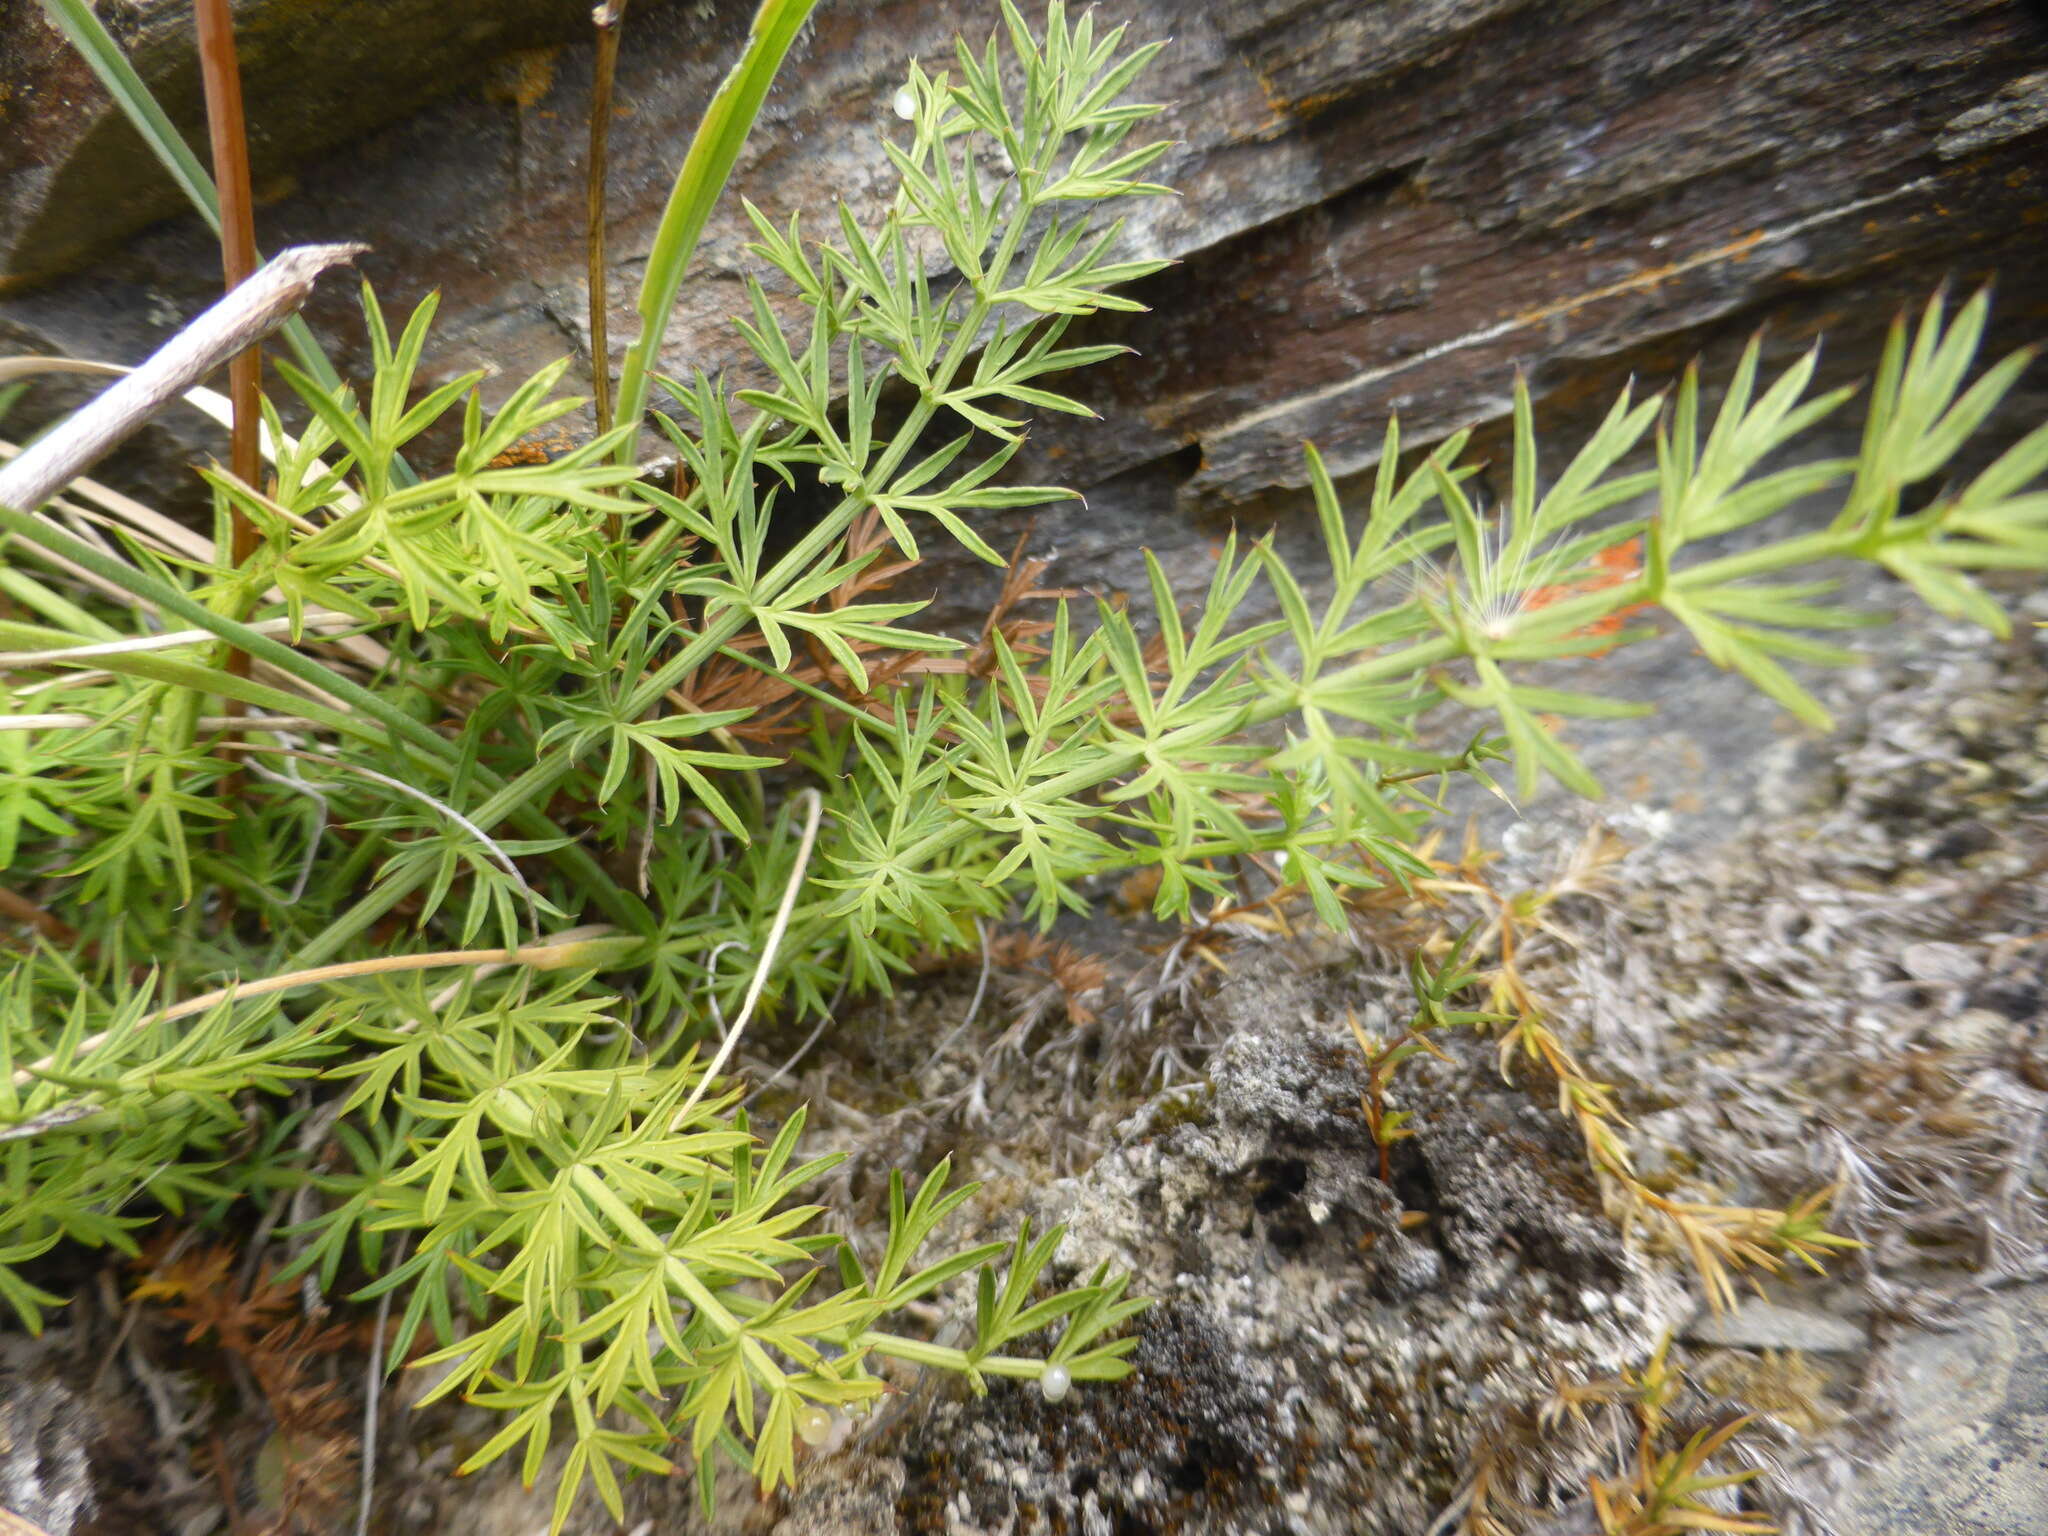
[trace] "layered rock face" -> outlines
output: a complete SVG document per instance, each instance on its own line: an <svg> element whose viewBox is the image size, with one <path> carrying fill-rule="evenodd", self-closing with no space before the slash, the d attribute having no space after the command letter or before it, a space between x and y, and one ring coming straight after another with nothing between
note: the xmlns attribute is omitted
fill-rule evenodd
<svg viewBox="0 0 2048 1536"><path fill-rule="evenodd" d="M1299 443L1312 438L1341 475L1371 467L1390 411L1414 444L1501 419L1518 368L1552 418L1589 415L1632 373L1658 385L1698 349L1723 349L1765 321L1786 350L1826 329L1837 372L1867 368L1880 327L1903 300L1997 274L2007 334L2031 339L2048 295L2038 244L2048 207L2048 8L2015 0L1735 0L1703 7L1666 0L1109 0L1100 17L1172 41L1146 82L1177 145L1158 173L1182 193L1136 210L1126 243L1181 263L1143 286L1152 313L1088 327L1137 351L1080 385L1108 423L1045 422L1019 471L1088 491L1091 515L1040 518L1038 540L1064 550L1077 577L1123 585L1136 543L1192 548L1227 518L1280 511L1304 481ZM585 128L592 61L579 4L255 0L239 5L267 243L346 237L374 245L364 270L391 301L444 293L436 359L450 373L486 360L509 382L567 350L588 361L582 223ZM211 242L190 216L152 224L176 207L164 178L36 7L21 6L0 26L0 345L131 360L207 299L217 278ZM734 186L768 210L876 209L891 187L879 137L898 130L888 102L912 55L941 65L957 32L979 37L994 20L985 0L824 0L741 160ZM742 0L644 0L629 12L613 130L611 331L615 351L632 338L631 300L671 173L752 11ZM747 229L735 203L715 216L662 355L671 372L745 364L727 318L741 307ZM187 6L132 0L109 16L174 115L198 128ZM313 319L346 352L361 330L340 284ZM137 474L204 443L199 425L169 422Z"/></svg>
<svg viewBox="0 0 2048 1536"><path fill-rule="evenodd" d="M256 178L276 193L305 158L346 143L438 98L482 82L497 58L572 41L586 29L588 7L575 0L503 0L489 4L443 4L436 0L260 0L235 6L238 54L252 111L250 145ZM0 274L29 282L86 265L138 230L186 210L186 202L76 53L34 3L0 11ZM202 95L190 5L177 0L116 0L97 9L168 115L203 145Z"/></svg>

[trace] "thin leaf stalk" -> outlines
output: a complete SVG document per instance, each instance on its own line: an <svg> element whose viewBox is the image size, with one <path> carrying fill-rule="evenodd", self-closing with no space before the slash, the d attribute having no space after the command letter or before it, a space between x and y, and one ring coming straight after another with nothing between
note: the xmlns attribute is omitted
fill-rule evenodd
<svg viewBox="0 0 2048 1536"><path fill-rule="evenodd" d="M206 1013L226 1003L248 1001L308 986L375 976L441 968L523 965L539 970L555 970L619 958L621 943L616 939L585 937L569 943L542 943L514 948L478 949L384 956L292 971L218 989L159 1009L139 1021L137 1030ZM15 1070L12 1082L19 1089L56 1064L55 1057L47 1057ZM71 1054L73 1062L97 1049L109 1035L105 1030L81 1041Z"/></svg>

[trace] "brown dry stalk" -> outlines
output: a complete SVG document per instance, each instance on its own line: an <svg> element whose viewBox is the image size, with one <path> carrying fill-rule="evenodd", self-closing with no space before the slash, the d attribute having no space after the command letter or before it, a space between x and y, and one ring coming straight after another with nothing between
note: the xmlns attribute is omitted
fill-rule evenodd
<svg viewBox="0 0 2048 1536"><path fill-rule="evenodd" d="M80 937L76 930L32 901L5 887L0 887L0 916L28 926L57 945L68 947L76 943Z"/></svg>
<svg viewBox="0 0 2048 1536"><path fill-rule="evenodd" d="M230 293L256 273L257 264L249 160L241 85L229 0L194 0L194 14L214 173L220 210L220 241L225 289ZM253 343L234 356L229 365L229 395L233 410L229 469L244 485L257 486L260 472L260 347ZM254 553L256 530L238 507L233 516L232 559L237 567ZM248 659L237 652L231 667L238 662L245 676Z"/></svg>
<svg viewBox="0 0 2048 1536"><path fill-rule="evenodd" d="M1483 875L1484 858L1471 835L1459 863L1438 865L1449 878L1422 883L1436 891L1479 896L1496 910L1484 940L1494 945L1498 965L1489 980L1491 1006L1513 1019L1500 1041L1499 1064L1504 1077L1518 1054L1548 1072L1557 1083L1559 1109L1578 1131L1589 1162L1619 1193L1623 1215L1643 1215L1660 1225L1690 1260L1714 1312L1733 1310L1736 1276L1755 1271L1778 1273L1794 1258L1818 1268L1817 1250L1852 1245L1825 1235L1801 1237L1798 1229L1824 1205L1831 1192L1822 1189L1788 1210L1673 1200L1653 1189L1636 1173L1614 1087L1591 1076L1547 1023L1545 1009L1523 977L1517 962L1523 939L1556 933L1544 912L1562 895L1596 889L1619 854L1618 848L1589 841L1562 876L1546 890L1514 896L1501 893Z"/></svg>
<svg viewBox="0 0 2048 1536"><path fill-rule="evenodd" d="M131 1290L132 1300L153 1302L169 1317L188 1326L184 1342L194 1345L210 1337L216 1347L242 1363L266 1402L275 1423L282 1481L281 1502L266 1530L292 1531L330 1528L320 1517L338 1502L357 1445L340 1423L348 1407L334 1382L313 1377L315 1364L355 1341L357 1329L346 1324L325 1324L301 1315L300 1287L276 1279L266 1267L244 1296L234 1279L238 1255L224 1244L202 1247L173 1258L174 1236L167 1231L138 1263L146 1272ZM226 1497L232 1499L236 1472L216 1434L213 1439L216 1468Z"/></svg>
<svg viewBox="0 0 2048 1536"><path fill-rule="evenodd" d="M249 158L240 76L229 0L194 0L194 19L220 218L219 234L225 292L230 294L254 274L257 264ZM229 469L242 484L257 487L261 468L260 345L251 344L229 360L229 396L232 412ZM240 505L230 503L230 561L236 570L253 557L259 539L254 525ZM230 675L247 678L253 661L243 650L230 649L224 662ZM230 806L240 797L242 776L235 768L220 783L217 794ZM229 715L242 714L245 704L232 698L226 705ZM218 830L216 843L224 852L229 843L226 825Z"/></svg>
<svg viewBox="0 0 2048 1536"><path fill-rule="evenodd" d="M1103 988L1109 978L1109 967L1101 957L1081 951L1064 942L1056 943L1033 931L1001 930L990 938L985 949L992 964L1011 974L1041 977L1045 988L1056 994L1070 1024L1087 1027L1097 1021Z"/></svg>
<svg viewBox="0 0 2048 1536"><path fill-rule="evenodd" d="M591 12L597 36L589 127L586 241L591 362L597 430L601 436L613 426L609 357L605 229L609 125L622 22L628 0L606 0Z"/></svg>
<svg viewBox="0 0 2048 1536"><path fill-rule="evenodd" d="M519 963L542 971L568 968L591 956L596 929L582 928L548 942L516 948L479 949L384 956L284 973L213 991L155 1011L141 1022L140 1028L201 1014L229 1001L244 1001L319 983L418 970L452 967L493 967ZM56 1063L53 1055L14 1071L13 1086L22 1087ZM72 1054L74 1062L104 1044L108 1032L102 1031L81 1041Z"/></svg>
<svg viewBox="0 0 2048 1536"><path fill-rule="evenodd" d="M1574 1126L1618 1220L1643 1219L1669 1237L1695 1269L1710 1307L1719 1313L1735 1307L1737 1276L1783 1272L1794 1259L1816 1269L1824 1253L1856 1244L1820 1230L1817 1218L1834 1193L1822 1188L1785 1210L1676 1200L1650 1187L1636 1172L1615 1088L1589 1074L1547 1021L1546 1010L1518 967L1522 944L1542 936L1565 937L1545 913L1561 896L1598 891L1623 850L1604 833L1587 840L1561 875L1544 890L1505 894L1488 880L1483 868L1492 859L1469 826L1464 848L1456 859L1436 858L1434 835L1416 851L1439 872L1437 878L1415 882L1412 894L1381 889L1347 893L1345 905L1360 913L1397 901L1392 911L1373 911L1382 924L1391 915L1405 926L1440 909L1449 896L1475 897L1490 913L1472 951L1493 956L1494 969L1478 978L1488 992L1487 1007L1507 1020L1498 1045L1498 1066L1505 1079L1519 1056L1555 1082L1559 1112ZM1382 1139L1386 1076L1380 1069L1402 1041L1377 1052L1360 1031L1359 1042L1371 1075L1371 1092L1362 1106L1376 1141ZM1306 896L1302 887L1280 884L1261 903L1276 912ZM1450 942L1441 931L1419 938L1404 933L1400 944L1418 943L1426 953Z"/></svg>

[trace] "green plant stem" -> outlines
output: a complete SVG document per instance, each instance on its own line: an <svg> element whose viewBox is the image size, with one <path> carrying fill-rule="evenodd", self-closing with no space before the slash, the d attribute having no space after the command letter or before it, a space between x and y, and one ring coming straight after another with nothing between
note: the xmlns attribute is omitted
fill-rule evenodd
<svg viewBox="0 0 2048 1536"><path fill-rule="evenodd" d="M765 0L746 52L725 81L677 179L649 265L640 300L642 335L626 356L620 387L618 421L632 421L645 414L652 359L690 252L766 90L767 77L741 76L762 68L770 49L777 67L815 0L786 5ZM1027 204L1011 222L973 287L974 297L907 419L862 483L886 485L933 419L971 353L1024 237L1031 199L1020 182L1018 194ZM674 656L638 683L625 708L640 718L709 658L721 652L746 626L750 614L735 605L710 615ZM760 581L760 596L769 597L802 576L875 498L859 489L842 498ZM291 957L297 965L311 965L335 953L427 878L422 870L384 882ZM573 767L565 753L542 759L488 798L472 817L487 829L528 805L544 803ZM1098 783L1132 770L1136 754L1091 781ZM620 462L631 462L630 437L621 450ZM752 102L741 123L742 90ZM1293 708L1288 704L1264 718L1277 718Z"/></svg>
<svg viewBox="0 0 2048 1536"><path fill-rule="evenodd" d="M391 734L442 762L453 762L455 749L425 726L342 675L245 624L214 612L182 589L116 559L33 516L10 507L0 506L0 527L23 540L118 584L132 595L278 667L292 677L349 704L385 727ZM358 723L357 733L374 740L381 737Z"/></svg>
<svg viewBox="0 0 2048 1536"><path fill-rule="evenodd" d="M886 451L863 481L886 485L936 415L941 397L947 392L971 351L972 340L991 313L989 303L980 293L955 332L948 353ZM630 704L635 713L643 713L743 630L749 616L738 608L729 608L707 620L703 629L673 658L641 683ZM769 597L802 575L875 499L871 494L856 492L845 497L784 556L761 581L762 593ZM1008 231L982 287L995 288L1014 257L1022 225Z"/></svg>
<svg viewBox="0 0 2048 1536"><path fill-rule="evenodd" d="M354 733L372 742L396 741L417 750L444 769L459 763L458 750L428 727L340 673L246 625L211 610L178 587L116 559L31 515L0 505L0 529L116 583L135 596L218 637L336 699L385 728L381 733L362 721L340 716ZM614 923L634 933L652 934L654 921L644 904L622 889L579 843L571 841L553 855ZM523 796L496 816L479 822L487 828L507 814L514 815L522 829L537 837L561 837L560 831ZM393 904L412 887L403 885L390 899Z"/></svg>
<svg viewBox="0 0 2048 1536"><path fill-rule="evenodd" d="M747 625L748 613L733 606L706 618L704 625L669 661L641 681L625 706L634 717L642 716L706 660L726 647ZM885 484L938 411L938 398L946 392L970 352L972 339L989 314L989 303L978 295L931 383L868 479ZM423 871L384 882L314 940L294 953L294 964L309 965L334 953L427 878ZM767 594L799 578L874 499L858 493L845 496L762 580ZM472 818L487 830L526 805L545 802L573 766L565 754L542 759L486 800ZM1014 255L1020 236L1007 236L983 286L996 287ZM622 384L621 420L626 419Z"/></svg>
<svg viewBox="0 0 2048 1536"><path fill-rule="evenodd" d="M1716 586L1747 577L1799 565L1871 553L1862 547L1862 532L1852 528L1840 532L1826 531L1804 535L1776 544L1719 557L1671 574L1670 585L1681 592L1689 588Z"/></svg>
<svg viewBox="0 0 2048 1536"><path fill-rule="evenodd" d="M1042 1377L1049 1362L1005 1355L988 1355L977 1359L965 1351L877 1331L867 1331L856 1337L855 1348L920 1364L961 1373L972 1371L1008 1378L1034 1380Z"/></svg>

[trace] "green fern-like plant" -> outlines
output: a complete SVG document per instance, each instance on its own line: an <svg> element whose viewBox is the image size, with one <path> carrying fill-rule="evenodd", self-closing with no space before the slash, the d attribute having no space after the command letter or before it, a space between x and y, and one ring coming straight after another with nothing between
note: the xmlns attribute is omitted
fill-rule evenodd
<svg viewBox="0 0 2048 1536"><path fill-rule="evenodd" d="M1068 335L1161 263L1121 257L1114 203L1162 191L1141 179L1166 148L1133 136L1155 109L1123 100L1153 52L1053 5L1040 33L1006 0L1000 34L941 75L910 69L894 199L877 221L836 209L815 229L748 205L760 268L738 327L761 384L662 379L654 422L683 469L665 489L635 467L640 416L549 463L508 462L507 450L574 409L550 367L487 412L472 374L414 396L433 301L394 328L366 291L374 372L361 392L282 368L308 419L264 490L211 474L222 526L238 511L261 537L239 568L132 527L99 544L35 509L0 509L9 717L0 718L0 870L37 899L41 936L0 987L0 1291L31 1328L60 1300L33 1281L31 1263L62 1241L123 1248L164 1211L204 1222L311 1187L315 1214L290 1229L295 1272L398 1310L395 1350L505 1418L467 1468L518 1452L527 1477L566 1439L556 1524L586 1482L617 1512L622 1474L737 1460L770 1487L793 1476L796 1444L877 1395L876 1357L1063 1387L1125 1376L1135 1302L1107 1271L1047 1292L1059 1232L928 1255L973 1188L894 1180L881 1252L820 1231L802 1193L834 1160L801 1155L802 1116L758 1135L723 1065L757 1007L818 1013L841 988L887 989L921 949L961 949L1013 907L1049 924L1103 874L1151 872L1160 916L1183 917L1256 863L1342 925L1347 893L1430 873L1417 849L1447 781L1511 762L1516 788L1599 789L1548 716L1634 714L1636 705L1529 681L1528 665L1635 642L1628 616L1657 609L1804 719L1826 721L1790 666L1843 659L1829 635L1868 620L1833 601L1829 562L1876 562L1942 610L2003 632L2004 616L1973 570L2048 566L2047 427L1962 484L1946 468L2018 376L2022 355L1965 384L1986 321L1983 297L1894 331L1856 457L1779 465L1849 394L1808 397L1811 356L1765 385L1753 346L1707 425L1694 375L1669 399L1620 400L1588 443L1546 480L1527 393L1517 391L1511 493L1495 518L1470 499L1462 433L1413 463L1392 423L1366 507L1352 516L1313 450L1307 464L1328 563L1313 579L1233 537L1192 603L1150 558L1151 613L1057 602L1043 625L994 624L978 646L908 627L922 604L890 596L891 573L948 541L997 566L981 515L1070 495L1005 475L1032 410L1086 413L1057 380L1116 351ZM942 1347L905 1328L904 1308L974 1276L973 1342ZM1714 543L1825 493L1842 498L1832 521L1718 553ZM1417 739L1416 716L1443 703L1478 712L1470 747L1444 753ZM401 468L426 429L459 411L459 445L443 467ZM1433 1022L1484 1023L1492 1014L1448 1009L1450 968L1419 974ZM795 492L825 508L791 539L770 535Z"/></svg>

